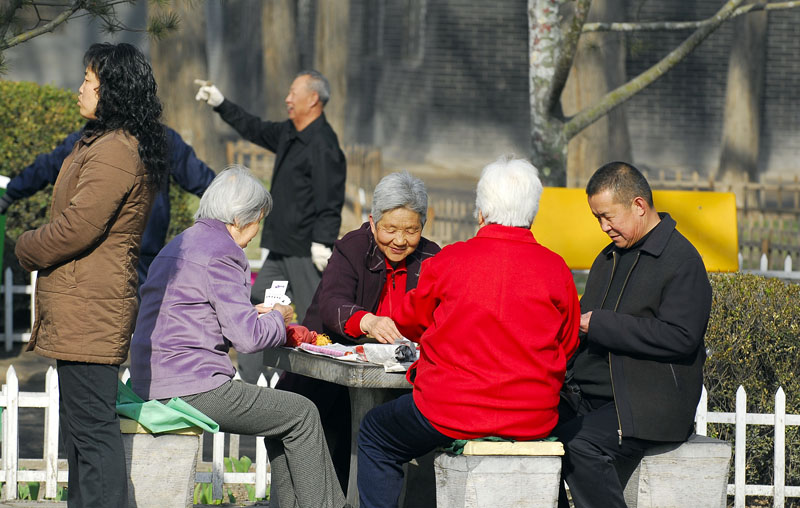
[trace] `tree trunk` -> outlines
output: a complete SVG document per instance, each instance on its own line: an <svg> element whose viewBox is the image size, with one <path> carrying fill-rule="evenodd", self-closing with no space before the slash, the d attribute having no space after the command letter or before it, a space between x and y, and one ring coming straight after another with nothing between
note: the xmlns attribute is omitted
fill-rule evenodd
<svg viewBox="0 0 800 508"><path fill-rule="evenodd" d="M569 72L580 35L580 30L591 2L587 0L570 1L566 0L528 0L529 44L531 131L531 161L539 169L541 178L546 185L564 185L566 181L566 160L567 140L563 132L563 116L560 109L560 97Z"/></svg>
<svg viewBox="0 0 800 508"><path fill-rule="evenodd" d="M566 116L572 115L599 101L605 94L626 82L624 35L620 33L606 32L583 34L580 40L573 65L561 99ZM614 160L631 161L631 148L624 107L615 109L569 141L567 161L567 187L583 187L595 170L605 163ZM594 22L606 22L625 19L625 0L594 0L587 20Z"/></svg>
<svg viewBox="0 0 800 508"><path fill-rule="evenodd" d="M331 98L325 109L326 118L343 143L343 138L345 134L345 119L347 91L348 38L350 29L349 22L349 0L340 0L335 2L321 1L317 3L316 24L316 41L314 55L315 68L329 79L331 87Z"/></svg>
<svg viewBox="0 0 800 508"><path fill-rule="evenodd" d="M207 46L210 75L225 96L244 107L251 113L262 116L269 112L266 107L265 84L263 65L263 52L258 50L257 41L262 40L261 16L257 15L262 9L262 2L258 0L226 0L222 2L211 2L205 3L207 19ZM214 115L218 131L236 139L240 138L222 121L218 115Z"/></svg>
<svg viewBox="0 0 800 508"><path fill-rule="evenodd" d="M742 16L734 20L733 38L729 62L721 152L717 179L734 183L758 180L758 164L760 133L760 104L765 72L765 56L767 25L768 20L766 10Z"/></svg>
<svg viewBox="0 0 800 508"><path fill-rule="evenodd" d="M265 101L267 117L273 120L280 120L286 117L285 98L292 82L299 69L299 61L296 28L296 19L295 2L291 0L272 0L263 3L261 12L263 61L266 85L263 92L266 97Z"/></svg>
<svg viewBox="0 0 800 508"><path fill-rule="evenodd" d="M193 83L194 79L208 79L206 45L205 9L193 8L188 2L173 0L169 7L181 17L180 30L168 39L151 42L151 61L154 73L159 86L159 96L164 106L164 123L177 131L185 141L194 147L198 157L216 170L222 169L226 163L224 144L214 129L209 128L212 112L210 107L194 100L197 86Z"/></svg>

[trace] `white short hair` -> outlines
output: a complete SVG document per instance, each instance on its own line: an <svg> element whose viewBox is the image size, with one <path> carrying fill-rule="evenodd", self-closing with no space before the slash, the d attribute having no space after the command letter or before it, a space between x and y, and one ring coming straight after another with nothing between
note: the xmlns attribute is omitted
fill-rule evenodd
<svg viewBox="0 0 800 508"><path fill-rule="evenodd" d="M406 171L392 173L382 178L374 188L371 214L376 225L385 213L398 208L406 208L418 214L420 219L421 226L425 226L427 215L428 197L424 183L421 179L415 177Z"/></svg>
<svg viewBox="0 0 800 508"><path fill-rule="evenodd" d="M482 213L485 222L515 227L530 227L538 211L539 202L543 189L542 184L538 176L538 171L529 161L511 156L502 156L483 168L477 187L476 208L475 214Z"/></svg>
<svg viewBox="0 0 800 508"><path fill-rule="evenodd" d="M242 226L258 221L263 216L268 215L272 207L272 199L269 193L260 181L245 166L233 165L226 168L215 177L202 196L194 219L215 219L227 224Z"/></svg>

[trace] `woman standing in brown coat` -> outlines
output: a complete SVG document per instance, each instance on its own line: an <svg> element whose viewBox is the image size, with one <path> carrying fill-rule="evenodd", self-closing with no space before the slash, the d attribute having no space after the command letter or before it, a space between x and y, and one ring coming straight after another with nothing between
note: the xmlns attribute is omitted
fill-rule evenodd
<svg viewBox="0 0 800 508"><path fill-rule="evenodd" d="M126 359L137 310L137 280L136 267L143 230L156 189L168 176L165 129L160 122L161 108L152 71L143 54L131 44L93 44L84 56L85 79L79 90L78 105L82 116L88 120L84 134L63 164L54 188L49 223L20 236L15 251L23 269L39 271L36 293L36 317L28 349L58 361L61 428L69 463L68 506L84 508L127 506L127 483L123 448L115 406L119 365Z"/></svg>

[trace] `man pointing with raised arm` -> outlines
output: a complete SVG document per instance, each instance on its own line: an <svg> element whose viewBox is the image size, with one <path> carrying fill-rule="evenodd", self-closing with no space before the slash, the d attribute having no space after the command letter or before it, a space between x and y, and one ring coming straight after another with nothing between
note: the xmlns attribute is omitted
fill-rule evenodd
<svg viewBox="0 0 800 508"><path fill-rule="evenodd" d="M336 135L326 120L323 109L330 96L330 87L326 78L316 70L301 71L293 81L285 101L289 119L281 122L263 121L224 97L216 87L203 81L195 99L205 101L244 138L275 153L275 160L270 191L274 201L273 211L264 222L261 246L269 250L269 254L253 286L251 296L253 303L263 303L265 289L270 288L273 280L289 280L288 292L293 300L299 323L303 319L320 279L320 273L325 267L340 228L346 176L346 162ZM255 382L263 364L261 356L251 359L239 358L240 373L245 380Z"/></svg>

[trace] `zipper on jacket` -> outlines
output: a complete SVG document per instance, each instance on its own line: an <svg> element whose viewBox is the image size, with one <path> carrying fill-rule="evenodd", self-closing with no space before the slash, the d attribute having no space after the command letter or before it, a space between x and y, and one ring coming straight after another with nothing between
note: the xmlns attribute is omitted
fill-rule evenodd
<svg viewBox="0 0 800 508"><path fill-rule="evenodd" d="M614 384L613 372L611 366L611 353L609 350L608 357L608 361L612 390L612 396L614 397L615 405L615 411L618 423L618 445L622 446L622 439L623 435L621 425L621 420L616 402L617 401ZM637 250L635 259L628 273L627 273L618 297L614 307L614 312L617 312L624 290L637 263L640 256L640 250ZM617 254L614 251L612 254L614 262L612 270L612 275L603 300L604 303L610 289L611 281L613 278L616 267Z"/></svg>
<svg viewBox="0 0 800 508"><path fill-rule="evenodd" d="M621 426L621 420L619 415L619 411L616 402L616 395L614 385L613 372L611 368L611 353L609 350L608 357L609 369L611 381L612 391L612 395L614 399L615 403L615 411L618 423L618 445L622 447L622 438L623 436Z"/></svg>

